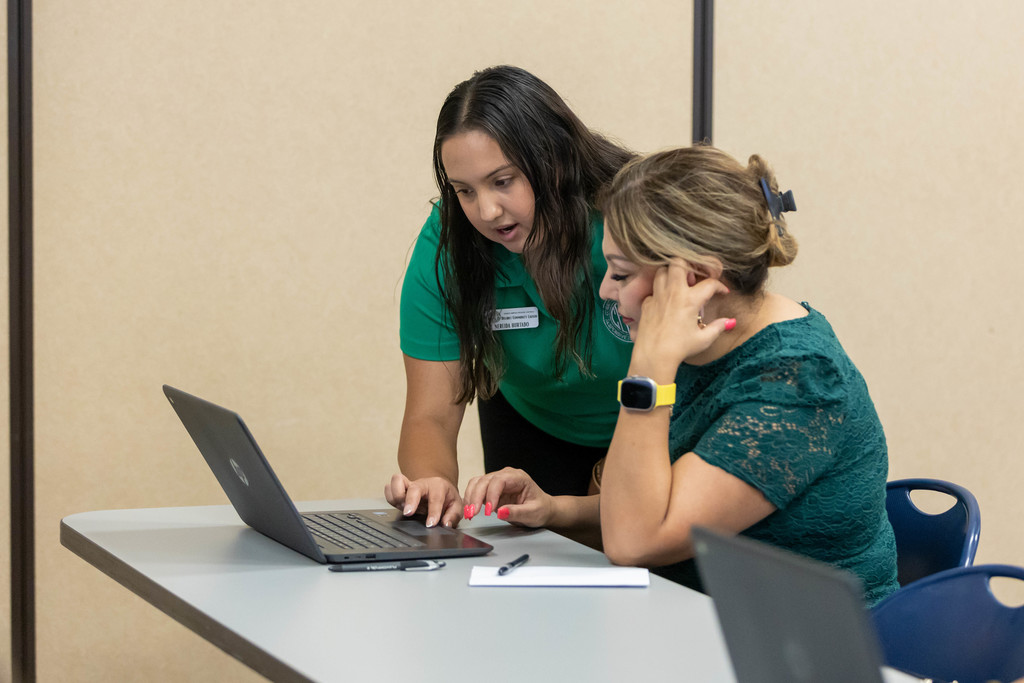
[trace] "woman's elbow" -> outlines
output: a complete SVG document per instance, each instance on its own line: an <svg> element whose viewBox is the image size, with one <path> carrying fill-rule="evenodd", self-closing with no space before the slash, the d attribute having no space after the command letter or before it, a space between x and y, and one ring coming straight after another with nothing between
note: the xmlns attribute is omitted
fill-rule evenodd
<svg viewBox="0 0 1024 683"><path fill-rule="evenodd" d="M606 535L603 540L605 554L613 564L624 566L652 566L647 548L641 543L620 539L610 538Z"/></svg>
<svg viewBox="0 0 1024 683"><path fill-rule="evenodd" d="M639 533L625 534L605 533L603 537L605 554L613 564L625 566L656 567L675 563L692 557L693 553L689 538L680 539L676 536L656 533L647 534Z"/></svg>

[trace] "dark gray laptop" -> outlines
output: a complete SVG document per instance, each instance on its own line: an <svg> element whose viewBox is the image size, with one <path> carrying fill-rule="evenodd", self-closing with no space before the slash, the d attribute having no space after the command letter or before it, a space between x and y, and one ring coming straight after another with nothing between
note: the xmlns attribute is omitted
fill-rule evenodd
<svg viewBox="0 0 1024 683"><path fill-rule="evenodd" d="M863 600L861 584L853 575L816 561L740 536L724 536L702 527L693 530L699 572L706 589L713 600L738 683L882 683L880 648Z"/></svg>
<svg viewBox="0 0 1024 683"><path fill-rule="evenodd" d="M320 563L338 563L409 559L432 559L488 554L492 546L457 530L440 526L428 528L420 518L405 518L395 509L326 511L300 514L281 484L240 416L236 413L164 384L164 393L208 464L240 517L249 526L272 539Z"/></svg>

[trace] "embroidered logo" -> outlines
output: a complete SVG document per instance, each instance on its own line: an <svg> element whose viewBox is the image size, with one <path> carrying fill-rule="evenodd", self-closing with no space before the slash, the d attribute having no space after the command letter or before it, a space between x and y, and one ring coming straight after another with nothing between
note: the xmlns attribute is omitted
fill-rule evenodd
<svg viewBox="0 0 1024 683"><path fill-rule="evenodd" d="M603 305L602 316L605 326L611 334L621 341L627 342L631 342L628 326L623 323L618 311L617 303L610 300L604 300Z"/></svg>

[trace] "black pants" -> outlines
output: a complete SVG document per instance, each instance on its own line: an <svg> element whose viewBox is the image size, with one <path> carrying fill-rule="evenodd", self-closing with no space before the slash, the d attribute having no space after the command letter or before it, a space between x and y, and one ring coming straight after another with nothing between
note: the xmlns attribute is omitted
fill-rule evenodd
<svg viewBox="0 0 1024 683"><path fill-rule="evenodd" d="M479 420L483 445L485 472L492 472L508 466L525 470L546 493L553 495L587 495L593 465L607 453L607 447L593 447L583 446L559 439L539 429L519 414L498 391L491 399L478 401Z"/></svg>

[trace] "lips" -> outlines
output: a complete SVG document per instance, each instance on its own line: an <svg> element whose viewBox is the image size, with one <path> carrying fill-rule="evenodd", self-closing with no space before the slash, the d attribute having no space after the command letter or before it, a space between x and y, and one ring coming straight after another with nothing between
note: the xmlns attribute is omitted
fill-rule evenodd
<svg viewBox="0 0 1024 683"><path fill-rule="evenodd" d="M514 239L518 224L514 224L512 225L496 228L495 231L498 235L499 239L503 241L510 241Z"/></svg>

